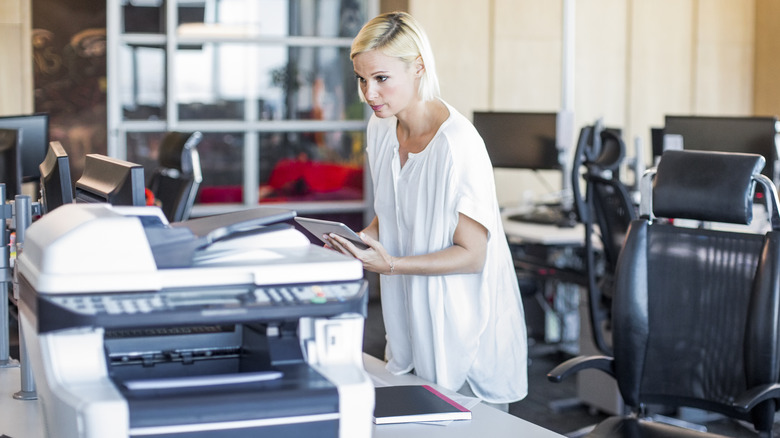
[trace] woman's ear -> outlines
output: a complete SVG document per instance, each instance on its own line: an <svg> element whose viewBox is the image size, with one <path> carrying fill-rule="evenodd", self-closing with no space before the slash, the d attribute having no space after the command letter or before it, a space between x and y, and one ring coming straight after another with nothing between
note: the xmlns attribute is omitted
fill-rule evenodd
<svg viewBox="0 0 780 438"><path fill-rule="evenodd" d="M422 75L425 70L425 66L423 60L421 56L418 56L415 60L414 65L415 71L415 75L419 77L419 76L423 76Z"/></svg>

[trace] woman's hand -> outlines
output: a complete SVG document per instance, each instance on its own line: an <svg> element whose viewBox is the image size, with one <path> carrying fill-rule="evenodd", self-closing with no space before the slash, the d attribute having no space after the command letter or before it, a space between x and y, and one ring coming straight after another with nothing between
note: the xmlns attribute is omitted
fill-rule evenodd
<svg viewBox="0 0 780 438"><path fill-rule="evenodd" d="M364 232L359 233L361 240L369 247L366 249L360 249L348 240L334 233L322 236L328 241L327 247L340 253L354 257L362 262L364 269L373 272L390 275L394 273L394 258L388 254L385 248L381 243Z"/></svg>
<svg viewBox="0 0 780 438"><path fill-rule="evenodd" d="M459 220L453 235L453 244L441 250L425 254L396 257L390 256L382 244L374 238L378 230L378 223L376 217L370 225L359 234L362 241L370 247L364 250L360 249L343 237L333 234L322 236L328 243L326 247L356 258L363 262L364 269L381 274L429 275L466 274L481 272L484 267L486 257L488 238L488 232L486 228L469 216L459 213Z"/></svg>

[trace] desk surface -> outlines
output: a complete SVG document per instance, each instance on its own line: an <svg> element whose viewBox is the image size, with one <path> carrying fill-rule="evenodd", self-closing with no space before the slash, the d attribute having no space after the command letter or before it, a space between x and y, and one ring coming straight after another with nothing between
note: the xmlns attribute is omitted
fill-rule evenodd
<svg viewBox="0 0 780 438"><path fill-rule="evenodd" d="M510 243L524 243L550 245L563 245L584 246L584 226L581 222L572 227L561 227L551 224L543 224L510 220L508 217L517 212L515 210L507 209L502 212L502 220L505 233Z"/></svg>
<svg viewBox="0 0 780 438"><path fill-rule="evenodd" d="M472 410L472 419L467 421L454 421L445 426L440 425L415 423L399 424L375 425L373 438L462 438L489 437L493 438L510 437L559 438L563 436L552 431L486 405L479 402ZM394 385L411 384L430 384L418 377L410 374L395 376L386 370L383 362L364 353L364 365L369 374L383 381ZM445 393L451 392L438 388Z"/></svg>
<svg viewBox="0 0 780 438"><path fill-rule="evenodd" d="M400 436L407 438L470 438L482 436L487 437L540 437L561 438L558 434L483 404L479 403L472 409L473 419L468 421L453 422L446 426L426 424L404 424L375 426L374 438L396 438ZM20 367L0 368L0 433L13 438L45 438L41 408L39 400L21 401L13 398L13 394L20 389ZM426 383L414 375L394 376L385 370L383 362L364 353L364 363L368 372L384 381L393 384L418 384Z"/></svg>
<svg viewBox="0 0 780 438"><path fill-rule="evenodd" d="M12 438L44 438L44 427L41 415L42 410L39 400L22 401L14 399L13 395L21 389L20 367L16 366L9 368L0 368L0 433Z"/></svg>

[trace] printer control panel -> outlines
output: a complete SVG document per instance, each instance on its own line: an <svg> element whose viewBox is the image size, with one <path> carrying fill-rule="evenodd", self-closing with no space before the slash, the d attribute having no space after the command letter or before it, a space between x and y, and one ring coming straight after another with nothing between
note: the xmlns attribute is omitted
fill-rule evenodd
<svg viewBox="0 0 780 438"><path fill-rule="evenodd" d="M325 284L267 287L258 287L253 290L237 289L202 291L192 290L133 293L90 294L65 296L54 296L49 299L54 303L77 313L94 315L104 313L115 315L173 311L198 308L205 310L217 308L221 309L240 306L275 306L313 304L326 304L330 302L343 302L358 294L361 284L349 283L340 284Z"/></svg>
<svg viewBox="0 0 780 438"><path fill-rule="evenodd" d="M127 326L170 324L180 322L209 324L222 321L252 321L309 316L331 316L348 312L365 313L367 298L367 286L364 280L346 282L261 286L226 286L203 288L181 288L157 291L139 292L88 293L61 295L38 295L39 332L79 326L100 326L109 328Z"/></svg>

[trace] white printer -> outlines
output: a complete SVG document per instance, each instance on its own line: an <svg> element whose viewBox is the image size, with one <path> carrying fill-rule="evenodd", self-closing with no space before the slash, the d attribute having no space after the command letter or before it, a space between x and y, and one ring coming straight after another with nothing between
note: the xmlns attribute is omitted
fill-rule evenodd
<svg viewBox="0 0 780 438"><path fill-rule="evenodd" d="M373 386L362 364L363 325L367 302L367 288L360 262L314 244L287 223L296 213L283 209L261 208L170 224L156 207L113 207L106 204L67 204L52 211L28 227L24 249L16 262L22 333L43 410L48 436L59 438L105 438L148 437L170 438L299 437L370 437L374 402Z"/></svg>

